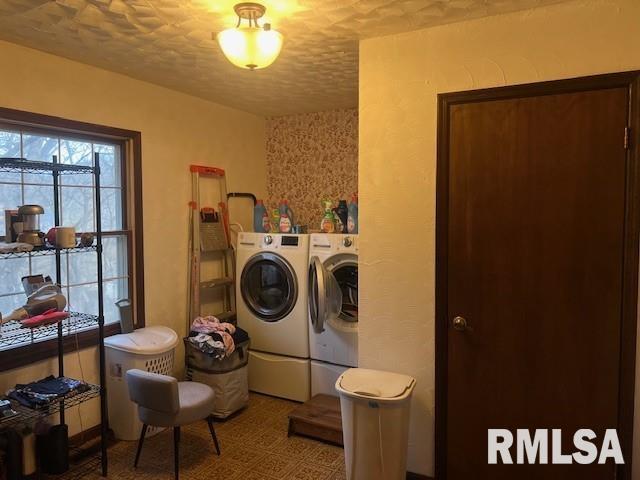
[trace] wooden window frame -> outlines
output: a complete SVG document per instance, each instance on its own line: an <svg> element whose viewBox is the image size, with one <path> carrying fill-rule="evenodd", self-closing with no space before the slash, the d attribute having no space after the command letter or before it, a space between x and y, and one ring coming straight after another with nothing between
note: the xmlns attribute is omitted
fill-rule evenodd
<svg viewBox="0 0 640 480"><path fill-rule="evenodd" d="M133 215L133 229L121 232L127 236L129 274L135 311L135 328L145 327L144 282L143 229L142 202L142 182L141 163L142 159L141 132L83 122L47 115L0 107L0 123L23 129L32 129L61 135L68 134L75 138L95 141L101 138L107 141L120 144L123 161L123 191L133 188L133 194L126 197L130 203L124 212L125 216ZM57 337L52 339L0 351L0 372L22 367L57 356L58 352ZM96 346L98 342L98 333L97 328L74 335L66 335L63 340L64 354ZM111 336L121 332L119 323L105 325L105 336Z"/></svg>

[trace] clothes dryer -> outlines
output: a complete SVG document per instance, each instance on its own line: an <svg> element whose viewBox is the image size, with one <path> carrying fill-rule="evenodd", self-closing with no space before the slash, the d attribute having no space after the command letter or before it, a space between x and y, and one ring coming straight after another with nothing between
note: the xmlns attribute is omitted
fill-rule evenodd
<svg viewBox="0 0 640 480"><path fill-rule="evenodd" d="M306 401L310 394L309 334L307 306L308 292L308 258L309 236L298 234L269 234L241 232L238 239L237 258L237 316L239 326L247 331L251 338L251 348L249 354L249 389L258 392L299 401Z"/></svg>

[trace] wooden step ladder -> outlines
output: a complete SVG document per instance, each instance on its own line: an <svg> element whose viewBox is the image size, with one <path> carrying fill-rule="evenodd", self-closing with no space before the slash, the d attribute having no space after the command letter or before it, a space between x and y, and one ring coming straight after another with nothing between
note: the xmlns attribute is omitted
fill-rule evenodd
<svg viewBox="0 0 640 480"><path fill-rule="evenodd" d="M235 302L235 263L234 252L231 244L227 203L227 191L225 171L216 167L197 165L190 165L192 181L192 198L189 203L190 213L189 269L190 273L188 299L187 333L189 332L191 323L197 316L212 314L222 321L236 323ZM222 292L221 307L217 310L204 311L202 297L217 290Z"/></svg>

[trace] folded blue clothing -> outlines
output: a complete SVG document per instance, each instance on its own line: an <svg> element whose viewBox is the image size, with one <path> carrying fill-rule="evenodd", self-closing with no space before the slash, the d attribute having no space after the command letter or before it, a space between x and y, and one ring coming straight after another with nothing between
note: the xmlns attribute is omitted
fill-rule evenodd
<svg viewBox="0 0 640 480"><path fill-rule="evenodd" d="M8 397L19 402L22 405L31 408L36 408L45 406L63 397L87 391L90 387L85 383L81 381L65 377L59 377L49 376L37 381L27 384L17 384L13 389L8 392Z"/></svg>

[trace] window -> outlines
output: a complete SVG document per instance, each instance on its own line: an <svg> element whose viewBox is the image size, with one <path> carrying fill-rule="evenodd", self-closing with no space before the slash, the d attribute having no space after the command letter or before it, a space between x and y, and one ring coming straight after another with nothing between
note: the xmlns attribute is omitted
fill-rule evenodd
<svg viewBox="0 0 640 480"><path fill-rule="evenodd" d="M142 284L135 279L136 266L141 264L141 239L135 235L140 229L141 219L137 218L133 192L127 186L139 184L139 178L133 178L132 162L127 162L127 152L132 149L126 138L88 134L86 129L81 133L46 128L0 123L0 157L22 157L31 160L52 162L55 156L60 163L93 166L95 153L99 154L101 173L100 178L101 216L103 235L103 281L105 324L114 326L107 331L114 334L120 317L115 302L125 297L134 302L134 316L138 325L143 323L142 291ZM14 173L0 173L0 237L5 235L5 209L15 209L22 204L39 204L46 210L39 221L43 232L54 226L53 178L50 174ZM97 314L97 287L96 254L92 252L62 253L61 262L61 283L71 311L93 314ZM74 226L77 232L95 232L96 223L94 176L89 174L59 176L60 226ZM24 304L25 296L20 280L24 275L47 274L55 281L55 256L34 256L0 260L0 311L5 315ZM49 354L55 354L52 344Z"/></svg>

